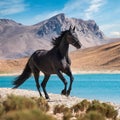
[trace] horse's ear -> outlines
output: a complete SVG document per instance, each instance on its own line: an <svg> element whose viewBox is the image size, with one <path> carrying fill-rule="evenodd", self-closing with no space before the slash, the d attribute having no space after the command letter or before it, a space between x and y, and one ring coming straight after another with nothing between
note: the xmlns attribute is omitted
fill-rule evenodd
<svg viewBox="0 0 120 120"><path fill-rule="evenodd" d="M74 25L73 31L75 31L75 27Z"/></svg>
<svg viewBox="0 0 120 120"><path fill-rule="evenodd" d="M71 31L71 27L70 25L69 31Z"/></svg>

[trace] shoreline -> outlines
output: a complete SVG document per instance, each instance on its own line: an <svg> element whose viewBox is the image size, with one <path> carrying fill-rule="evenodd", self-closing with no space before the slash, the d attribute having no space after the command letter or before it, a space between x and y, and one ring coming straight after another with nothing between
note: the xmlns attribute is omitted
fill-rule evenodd
<svg viewBox="0 0 120 120"><path fill-rule="evenodd" d="M117 70L113 71L110 70L108 71L109 70L105 71L100 70L102 71L98 70L99 71L95 70L97 71L73 71L73 74L120 74L120 71Z"/></svg>
<svg viewBox="0 0 120 120"><path fill-rule="evenodd" d="M97 71L74 71L73 69L73 73L72 71L73 75L80 74L120 74L120 71L116 70L114 71L110 70L104 71L100 70L102 71L97 70L99 71L95 70ZM18 73L1 73L0 76L17 76L21 74L22 72ZM41 75L44 75L42 72Z"/></svg>
<svg viewBox="0 0 120 120"><path fill-rule="evenodd" d="M60 105L64 104L65 105L68 107L70 107L75 104L78 103L84 99L82 98L77 97L73 96L69 96L67 97L65 96L60 94L48 93L50 97L50 100L47 100L50 106L52 106L52 107L59 104ZM5 88L0 88L0 99L2 100L6 99L7 96L12 94L14 95L28 97L35 97L39 98L39 94L38 91L23 89L19 89ZM43 91L42 93L43 97L44 97Z"/></svg>
<svg viewBox="0 0 120 120"><path fill-rule="evenodd" d="M0 74L0 77L5 76L17 76L21 74L19 73L5 73L3 74L4 73Z"/></svg>

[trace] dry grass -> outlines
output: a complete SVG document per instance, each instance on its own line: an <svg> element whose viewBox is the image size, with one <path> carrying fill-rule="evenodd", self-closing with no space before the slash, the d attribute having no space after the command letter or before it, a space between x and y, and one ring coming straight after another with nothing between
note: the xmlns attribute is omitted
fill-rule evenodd
<svg viewBox="0 0 120 120"><path fill-rule="evenodd" d="M108 119L113 120L117 120L117 117L118 113L114 108L112 105L105 103L100 103L99 101L95 100L91 101L93 102L86 101L88 100L84 100L79 103L75 105L74 105L70 108L68 108L63 105L56 105L54 109L54 114L61 113L63 114L63 118L65 118L62 120L69 120L73 117L76 117L77 119L78 120L104 120Z"/></svg>
<svg viewBox="0 0 120 120"><path fill-rule="evenodd" d="M56 105L53 112L55 114L59 113L63 113L63 120L70 120L71 116L72 118L72 113L71 109L67 107L64 105Z"/></svg>
<svg viewBox="0 0 120 120"><path fill-rule="evenodd" d="M51 116L46 114L46 113L49 109L49 106L45 99L41 98L37 99L39 98L30 98L19 96L9 95L7 98L7 99L0 103L0 120L35 120L33 119L38 120L54 120L56 119Z"/></svg>
<svg viewBox="0 0 120 120"><path fill-rule="evenodd" d="M84 100L79 103L75 105L72 105L74 106L70 108L76 113L80 111L84 112L82 111L84 111L89 107L90 103L90 102L85 99L86 100Z"/></svg>
<svg viewBox="0 0 120 120"><path fill-rule="evenodd" d="M1 120L55 120L55 118L51 117L53 116L48 115L40 110L36 108L37 109L24 110L20 111L16 111L12 112L14 111L9 112L5 115L3 115L0 119Z"/></svg>
<svg viewBox="0 0 120 120"><path fill-rule="evenodd" d="M90 111L94 111L100 113L101 113L101 115L107 118L111 118L112 120L116 120L118 114L117 110L115 110L113 106L105 103L101 103L98 101L95 100L93 101L92 102L86 111L88 114Z"/></svg>
<svg viewBox="0 0 120 120"><path fill-rule="evenodd" d="M101 115L101 113L95 111L91 111L83 116L78 117L78 119L76 120L105 120L105 117Z"/></svg>

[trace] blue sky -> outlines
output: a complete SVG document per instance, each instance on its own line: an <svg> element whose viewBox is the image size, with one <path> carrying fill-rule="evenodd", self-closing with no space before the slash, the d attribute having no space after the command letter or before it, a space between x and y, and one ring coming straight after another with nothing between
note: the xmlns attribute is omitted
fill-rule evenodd
<svg viewBox="0 0 120 120"><path fill-rule="evenodd" d="M0 18L4 18L16 20L14 21L21 23L25 25L32 25L49 18L57 14L62 13L66 13L64 14L68 17L82 18L80 19L87 20L92 19L96 21L100 28L105 34L106 36L111 37L120 37L120 0L1 0L0 3Z"/></svg>

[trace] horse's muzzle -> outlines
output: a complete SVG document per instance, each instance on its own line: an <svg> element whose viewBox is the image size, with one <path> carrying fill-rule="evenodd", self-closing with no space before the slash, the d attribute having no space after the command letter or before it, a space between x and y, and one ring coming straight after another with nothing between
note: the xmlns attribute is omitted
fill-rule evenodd
<svg viewBox="0 0 120 120"><path fill-rule="evenodd" d="M80 49L82 45L81 45L79 41L78 40L75 44L75 47L78 49Z"/></svg>

